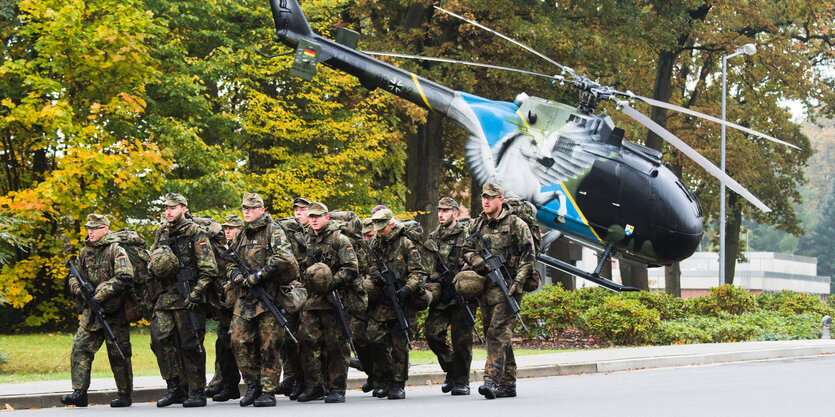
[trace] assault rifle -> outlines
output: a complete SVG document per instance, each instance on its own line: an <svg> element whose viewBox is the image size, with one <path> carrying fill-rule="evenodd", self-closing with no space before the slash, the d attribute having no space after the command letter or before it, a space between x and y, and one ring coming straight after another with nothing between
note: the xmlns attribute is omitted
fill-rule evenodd
<svg viewBox="0 0 835 417"><path fill-rule="evenodd" d="M348 341L351 349L356 357L356 351L352 339L352 332L345 308L336 290L333 290L326 293L325 298L335 309L343 331L343 334ZM325 263L326 260L322 251L317 248L307 252L307 254L315 263Z"/></svg>
<svg viewBox="0 0 835 417"><path fill-rule="evenodd" d="M482 264L472 266L474 270L482 265L487 267L489 271L486 276L502 290L506 300L512 311L519 320L524 330L529 332L519 313L521 309L519 305L513 297L509 294L506 279L511 279L510 275L505 265L507 261L504 255L496 255L491 253L487 247L481 235L477 231L470 236L465 240L473 242L484 260Z"/></svg>
<svg viewBox="0 0 835 417"><path fill-rule="evenodd" d="M259 284L250 287L251 293L257 297L267 308L277 321L279 325L283 327L290 339L294 344L298 344L298 341L292 333L290 329L286 318L273 301L276 298L268 290ZM258 271L248 267L243 261L232 246L221 255L222 259L227 259L233 262L238 268L244 276L248 276Z"/></svg>
<svg viewBox="0 0 835 417"><path fill-rule="evenodd" d="M187 266L182 262L177 243L178 237L172 237L174 238L162 239L159 241L160 245L167 245L178 260L179 268L176 278L175 289L183 300L187 300L193 289L197 276L195 269L191 266ZM196 313L192 310L188 308L188 315L190 324L190 328L195 338L198 352L203 353L203 347L200 341L200 325Z"/></svg>
<svg viewBox="0 0 835 417"><path fill-rule="evenodd" d="M104 311L102 305L94 299L95 289L88 281L84 280L74 264L70 259L65 264L68 268L72 276L76 278L80 285L80 292L82 297L104 329L106 337L111 341L122 361L127 361L117 342L115 334L105 318Z"/></svg>
<svg viewBox="0 0 835 417"><path fill-rule="evenodd" d="M442 290L441 301L443 303L454 297L457 305L461 310L463 314L464 323L473 330L481 343L485 342L476 328L476 320L467 302L455 289L453 281L456 273L448 268L439 252L435 252L437 259L437 266L439 270L439 276L438 281L441 285Z"/></svg>
<svg viewBox="0 0 835 417"><path fill-rule="evenodd" d="M384 294L392 305L399 324L399 331L403 332L410 349L413 347L409 336L409 325L399 301L396 293L401 285L401 276L395 271L390 270L386 264L380 246L377 245L372 248L372 253L379 270L378 274L384 282L382 289Z"/></svg>

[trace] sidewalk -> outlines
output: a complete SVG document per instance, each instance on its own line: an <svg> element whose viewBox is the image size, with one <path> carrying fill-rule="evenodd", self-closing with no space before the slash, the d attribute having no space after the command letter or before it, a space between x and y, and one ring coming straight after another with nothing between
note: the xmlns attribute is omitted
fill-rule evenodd
<svg viewBox="0 0 835 417"><path fill-rule="evenodd" d="M745 342L737 343L658 346L586 350L558 353L516 356L518 378L540 377L692 365L820 355L835 353L835 340L800 340L794 341ZM59 399L61 395L71 392L71 384L69 380L50 381L12 384L0 384L0 409L11 407L15 409L61 406ZM158 375L134 378L133 402L148 402L159 398L165 393L165 382ZM411 366L408 385L442 384L445 376L437 364ZM115 396L115 384L112 378L99 378L92 381L88 395L91 404L106 404ZM348 389L358 389L365 380L365 374L350 368L348 379ZM473 362L471 381L476 382L482 379L484 364L482 360Z"/></svg>

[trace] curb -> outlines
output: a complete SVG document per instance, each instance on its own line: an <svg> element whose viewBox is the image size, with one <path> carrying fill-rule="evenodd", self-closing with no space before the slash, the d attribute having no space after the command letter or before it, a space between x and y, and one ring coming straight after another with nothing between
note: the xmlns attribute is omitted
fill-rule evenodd
<svg viewBox="0 0 835 417"><path fill-rule="evenodd" d="M517 371L517 378L530 378L600 373L653 368L659 368L720 363L737 362L794 357L806 357L835 354L835 348L822 346L809 346L807 347L788 347L727 352L641 357L595 361L521 367ZM16 409L62 407L60 397L68 392L0 396L0 407ZM412 373L406 383L411 386L434 385L442 384L446 376L442 371ZM164 387L136 388L132 395L133 402L152 402L163 396L166 391ZM107 405L111 399L115 397L116 390L88 391L89 403ZM355 377L347 379L347 390L359 389L365 381L364 377ZM483 370L473 370L471 376L473 382L483 380ZM240 384L242 394L246 389L246 385Z"/></svg>

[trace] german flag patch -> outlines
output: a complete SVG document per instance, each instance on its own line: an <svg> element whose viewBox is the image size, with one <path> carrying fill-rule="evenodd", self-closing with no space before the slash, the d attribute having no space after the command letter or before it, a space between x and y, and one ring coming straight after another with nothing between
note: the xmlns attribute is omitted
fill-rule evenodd
<svg viewBox="0 0 835 417"><path fill-rule="evenodd" d="M118 266L121 268L126 268L127 266L127 262L125 258L126 257L124 254L117 256Z"/></svg>
<svg viewBox="0 0 835 417"><path fill-rule="evenodd" d="M202 251L205 253L208 252L207 241L203 240L205 241L199 242L199 246L200 245Z"/></svg>

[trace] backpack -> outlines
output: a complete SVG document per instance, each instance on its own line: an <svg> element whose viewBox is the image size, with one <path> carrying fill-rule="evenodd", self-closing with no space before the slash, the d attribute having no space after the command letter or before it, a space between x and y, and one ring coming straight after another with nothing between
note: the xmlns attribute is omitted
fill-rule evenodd
<svg viewBox="0 0 835 417"><path fill-rule="evenodd" d="M332 211L329 213L331 222L335 222L339 227L339 232L349 239L357 255L359 274L357 285L346 291L346 299L344 303L349 312L355 314L359 314L363 312L367 309L368 301L368 296L362 284L362 278L370 273L370 265L369 261L371 253L370 249L362 234L362 225L361 221L356 213L352 211Z"/></svg>
<svg viewBox="0 0 835 417"><path fill-rule="evenodd" d="M424 239L423 228L417 221L413 220L402 221L405 236L417 247L420 254L427 266L431 275L437 267L437 258L439 251L437 244L433 239ZM414 308L419 311L427 308L432 301L431 291L427 291L427 283L425 283L421 293L412 298Z"/></svg>
<svg viewBox="0 0 835 417"><path fill-rule="evenodd" d="M308 244L304 227L300 221L294 217L286 217L274 221L284 232L291 244L292 250L295 257L298 262L303 261L306 255Z"/></svg>
<svg viewBox="0 0 835 417"><path fill-rule="evenodd" d="M202 217L192 216L191 220L200 227L200 229L208 236L216 260L219 260L221 255L226 251L226 239L221 224L214 219L209 217Z"/></svg>
<svg viewBox="0 0 835 417"><path fill-rule="evenodd" d="M128 290L125 302L125 319L130 323L138 321L142 318L144 313L143 308L143 303L150 309L151 303L149 295L146 289L146 283L152 279L148 269L148 263L150 259L150 253L147 248L147 243L136 231L129 229L122 229L112 233L118 238L118 245L124 249L134 270L134 279L132 288ZM107 256L113 256L115 242L107 249L111 252Z"/></svg>

